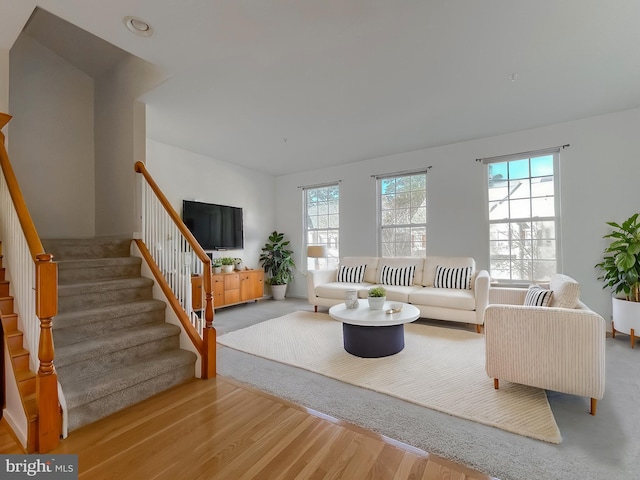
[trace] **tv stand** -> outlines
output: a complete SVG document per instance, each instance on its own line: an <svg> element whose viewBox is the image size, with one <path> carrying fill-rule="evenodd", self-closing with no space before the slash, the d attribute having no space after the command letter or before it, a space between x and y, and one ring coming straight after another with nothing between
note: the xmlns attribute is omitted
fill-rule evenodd
<svg viewBox="0 0 640 480"><path fill-rule="evenodd" d="M264 297L264 271L260 269L248 269L229 273L212 274L213 305L214 309L234 305L256 301ZM203 280L203 276L200 275L191 277L192 294L192 307L194 311L200 310L204 309Z"/></svg>

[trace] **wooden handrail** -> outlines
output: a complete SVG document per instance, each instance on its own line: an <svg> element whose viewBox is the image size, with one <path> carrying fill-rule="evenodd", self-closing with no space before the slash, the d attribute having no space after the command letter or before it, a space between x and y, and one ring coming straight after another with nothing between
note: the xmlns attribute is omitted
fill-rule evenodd
<svg viewBox="0 0 640 480"><path fill-rule="evenodd" d="M201 374L202 378L209 378L216 375L216 334L213 324L214 313L213 312L213 302L212 279L211 275L203 275L203 287L205 294L205 307L204 311L205 319L205 325L203 330L202 345L199 349L201 356L201 363L202 367ZM190 245L196 255L203 262L203 270L206 272L211 272L211 260L202 248L193 235L184 224L182 220L147 170L145 164L139 161L134 164L134 170L142 175L162 206L178 229ZM198 346L194 341L194 345L198 348Z"/></svg>
<svg viewBox="0 0 640 480"><path fill-rule="evenodd" d="M34 262L37 260L37 255L45 252L33 222L11 165L5 147L4 149L5 138L4 134L0 131L0 142L4 146L0 151L0 165L3 171L10 195L16 210L20 224L24 233L29 250ZM7 114L2 114L2 121L0 121L0 129L13 117Z"/></svg>
<svg viewBox="0 0 640 480"><path fill-rule="evenodd" d="M38 407L37 451L44 454L58 446L61 430L61 423L58 394L58 383L54 363L55 356L52 332L52 318L57 314L58 300L57 265L50 254L46 254L28 209L6 151L4 134L0 131L0 165L24 236L34 263L35 275L35 295L36 299L35 312L40 324L38 351L39 366L36 378L36 399ZM0 128L4 127L13 116L0 112ZM23 318L23 322L28 322L29 318Z"/></svg>

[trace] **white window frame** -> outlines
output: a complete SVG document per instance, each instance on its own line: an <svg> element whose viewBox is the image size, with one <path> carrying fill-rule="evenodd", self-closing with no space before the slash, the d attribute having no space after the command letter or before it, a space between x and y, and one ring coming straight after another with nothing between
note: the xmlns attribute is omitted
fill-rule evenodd
<svg viewBox="0 0 640 480"><path fill-rule="evenodd" d="M489 230L489 249L488 254L490 275L492 271L492 256L491 241L491 225L504 223L515 224L526 222L547 221L553 221L555 234L555 272L559 274L562 270L561 245L561 214L559 160L559 154L561 147L556 147L548 149L539 150L483 159L481 160L485 165L485 185L487 212L487 219ZM510 162L521 160L528 160L530 165L531 159L548 155L553 155L553 181L554 215L541 217L531 215L519 218L510 216L502 219L490 219L489 177L489 165ZM529 272L529 279L515 279L511 265L509 279L492 277L492 283L513 286L525 286L532 283L547 282L549 278L535 278L532 268ZM527 199L540 198L534 196L530 193ZM532 177L530 169L528 179L541 177ZM510 237L507 242L513 242Z"/></svg>
<svg viewBox="0 0 640 480"><path fill-rule="evenodd" d="M303 195L303 262L305 272L314 269L326 269L337 267L339 260L339 240L340 202L340 181L323 184L300 187ZM311 190L330 189L328 188L336 188L338 193L336 213L327 212L327 227L311 226L309 220L310 218L309 213L308 192ZM327 257L311 259L307 257L307 248L312 245L322 245L327 247ZM337 225L329 227L330 215L337 215ZM311 232L315 232L315 239L310 241ZM323 237L322 232L327 232L323 239L319 237ZM312 261L313 267L309 267ZM328 210L331 207L327 205Z"/></svg>
<svg viewBox="0 0 640 480"><path fill-rule="evenodd" d="M427 168L413 171L400 172L373 176L376 180L377 210L377 230L378 236L377 247L379 256L402 256L425 257L427 248L427 214L428 192ZM418 175L424 175L425 181L425 191L422 208L424 208L424 222L418 223L406 223L383 224L383 217L384 213L383 206L383 195L386 195L383 191L383 182L392 179L415 176ZM384 230L389 229L399 229L399 228L422 229L424 231L422 240L423 248L417 249L412 245L409 247L410 255L398 254L397 244L401 242L392 242L397 246L394 249L393 255L384 247L384 243L391 243L389 242L384 242ZM410 243L413 244L419 241L414 240L413 234L410 234Z"/></svg>

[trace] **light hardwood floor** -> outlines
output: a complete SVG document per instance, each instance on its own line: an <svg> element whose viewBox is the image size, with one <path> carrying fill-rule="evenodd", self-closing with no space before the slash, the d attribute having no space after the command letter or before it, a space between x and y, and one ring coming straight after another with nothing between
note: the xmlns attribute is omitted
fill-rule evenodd
<svg viewBox="0 0 640 480"><path fill-rule="evenodd" d="M74 453L79 455L79 479L178 479L182 480L203 479L342 479L357 480L361 479L490 480L487 476L348 423L306 409L222 377L209 380L194 380L71 433L54 453ZM19 453L3 422L0 429L0 448L3 453Z"/></svg>

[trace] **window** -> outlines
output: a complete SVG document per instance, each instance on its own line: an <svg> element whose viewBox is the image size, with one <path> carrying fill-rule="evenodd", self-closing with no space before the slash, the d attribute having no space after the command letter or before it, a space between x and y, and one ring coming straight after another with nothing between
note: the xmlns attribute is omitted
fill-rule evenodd
<svg viewBox="0 0 640 480"><path fill-rule="evenodd" d="M305 255L309 245L327 246L327 258L307 258L307 269L325 269L337 266L339 259L339 188L338 184L304 187L305 221L305 244L304 249Z"/></svg>
<svg viewBox="0 0 640 480"><path fill-rule="evenodd" d="M392 257L401 256L407 256L418 257L426 255L426 223L427 219L426 200L426 170L407 174L378 177L379 207L379 250L382 256Z"/></svg>
<svg viewBox="0 0 640 480"><path fill-rule="evenodd" d="M521 283L547 281L557 270L557 265L559 246L557 178L558 148L551 152L547 151L530 152L516 156L486 159L488 174L488 199L490 238L490 273L492 280L504 283Z"/></svg>

